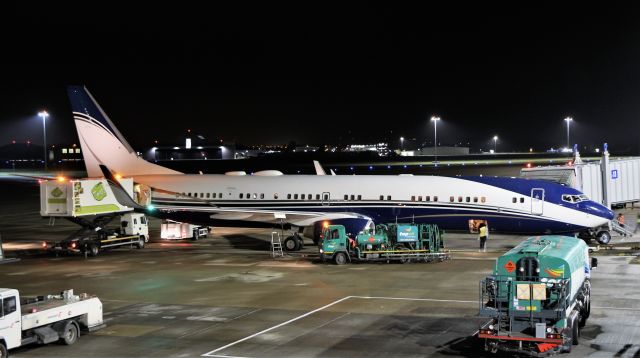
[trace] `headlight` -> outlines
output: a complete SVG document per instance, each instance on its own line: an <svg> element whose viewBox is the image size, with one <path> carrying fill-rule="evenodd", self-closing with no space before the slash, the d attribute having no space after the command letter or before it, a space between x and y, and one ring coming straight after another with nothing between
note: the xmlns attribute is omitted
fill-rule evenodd
<svg viewBox="0 0 640 358"><path fill-rule="evenodd" d="M550 327L549 327L546 329L547 333L552 333L553 329Z"/></svg>
<svg viewBox="0 0 640 358"><path fill-rule="evenodd" d="M494 330L494 326L493 325L489 325L488 329L489 327L489 330Z"/></svg>
<svg viewBox="0 0 640 358"><path fill-rule="evenodd" d="M324 250L323 252L323 249L321 249L319 250L320 254L323 254Z"/></svg>

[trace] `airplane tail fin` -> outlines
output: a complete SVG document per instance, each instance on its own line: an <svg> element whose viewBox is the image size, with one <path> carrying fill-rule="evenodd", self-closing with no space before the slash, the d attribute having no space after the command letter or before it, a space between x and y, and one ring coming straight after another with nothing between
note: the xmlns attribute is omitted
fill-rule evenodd
<svg viewBox="0 0 640 358"><path fill-rule="evenodd" d="M83 86L68 86L68 94L88 176L93 178L103 175L99 165L104 165L124 176L146 175L153 174L181 174L179 172L148 162L139 157L108 117L87 89Z"/></svg>

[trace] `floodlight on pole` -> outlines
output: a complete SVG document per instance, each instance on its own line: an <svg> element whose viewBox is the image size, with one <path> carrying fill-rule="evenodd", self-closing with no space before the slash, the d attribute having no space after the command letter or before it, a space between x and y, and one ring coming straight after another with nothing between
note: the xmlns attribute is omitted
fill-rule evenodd
<svg viewBox="0 0 640 358"><path fill-rule="evenodd" d="M401 152L405 151L404 150L403 148L405 147L403 145L404 141L404 137L400 137L401 147Z"/></svg>
<svg viewBox="0 0 640 358"><path fill-rule="evenodd" d="M570 124L573 120L572 117L567 117L563 120L565 120L567 124L567 148L570 148Z"/></svg>
<svg viewBox="0 0 640 358"><path fill-rule="evenodd" d="M43 157L44 163L44 167L45 173L48 169L47 162L47 154L46 133L46 119L49 115L47 111L46 110L38 113L38 116L42 118L43 127L43 131L44 151L44 159Z"/></svg>
<svg viewBox="0 0 640 358"><path fill-rule="evenodd" d="M431 119L431 120L434 124L434 163L437 163L437 122L441 120L440 117L436 116L432 116Z"/></svg>
<svg viewBox="0 0 640 358"><path fill-rule="evenodd" d="M496 134L493 138L494 142L494 152L497 153L497 143L498 137Z"/></svg>

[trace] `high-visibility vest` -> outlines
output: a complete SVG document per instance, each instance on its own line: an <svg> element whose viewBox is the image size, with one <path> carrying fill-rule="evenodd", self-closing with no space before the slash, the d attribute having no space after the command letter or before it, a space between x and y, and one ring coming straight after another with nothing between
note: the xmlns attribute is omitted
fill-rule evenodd
<svg viewBox="0 0 640 358"><path fill-rule="evenodd" d="M624 225L624 215L622 215L618 217L618 223Z"/></svg>
<svg viewBox="0 0 640 358"><path fill-rule="evenodd" d="M488 227L484 226L479 229L479 236L482 237L486 237L487 235L487 228Z"/></svg>

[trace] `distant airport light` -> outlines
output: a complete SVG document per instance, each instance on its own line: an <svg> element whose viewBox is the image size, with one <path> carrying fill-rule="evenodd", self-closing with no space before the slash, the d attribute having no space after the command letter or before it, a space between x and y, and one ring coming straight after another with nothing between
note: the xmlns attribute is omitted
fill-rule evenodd
<svg viewBox="0 0 640 358"><path fill-rule="evenodd" d="M494 142L494 152L497 152L497 143L498 137L496 134L493 138Z"/></svg>
<svg viewBox="0 0 640 358"><path fill-rule="evenodd" d="M437 166L437 122L441 120L441 118L437 116L433 116L432 115L431 120L434 124L434 161Z"/></svg>
<svg viewBox="0 0 640 358"><path fill-rule="evenodd" d="M567 147L570 147L570 131L569 126L570 128L570 122L574 121L573 120L572 117L567 117L563 120L565 120L567 124Z"/></svg>
<svg viewBox="0 0 640 358"><path fill-rule="evenodd" d="M598 153L600 152L600 149L599 148L595 148L595 152Z"/></svg>
<svg viewBox="0 0 640 358"><path fill-rule="evenodd" d="M43 128L43 138L44 146L43 144L44 156L43 158L44 162L44 167L45 173L47 170L47 155L46 134L46 119L49 115L47 111L45 110L38 113L38 116L42 118Z"/></svg>

